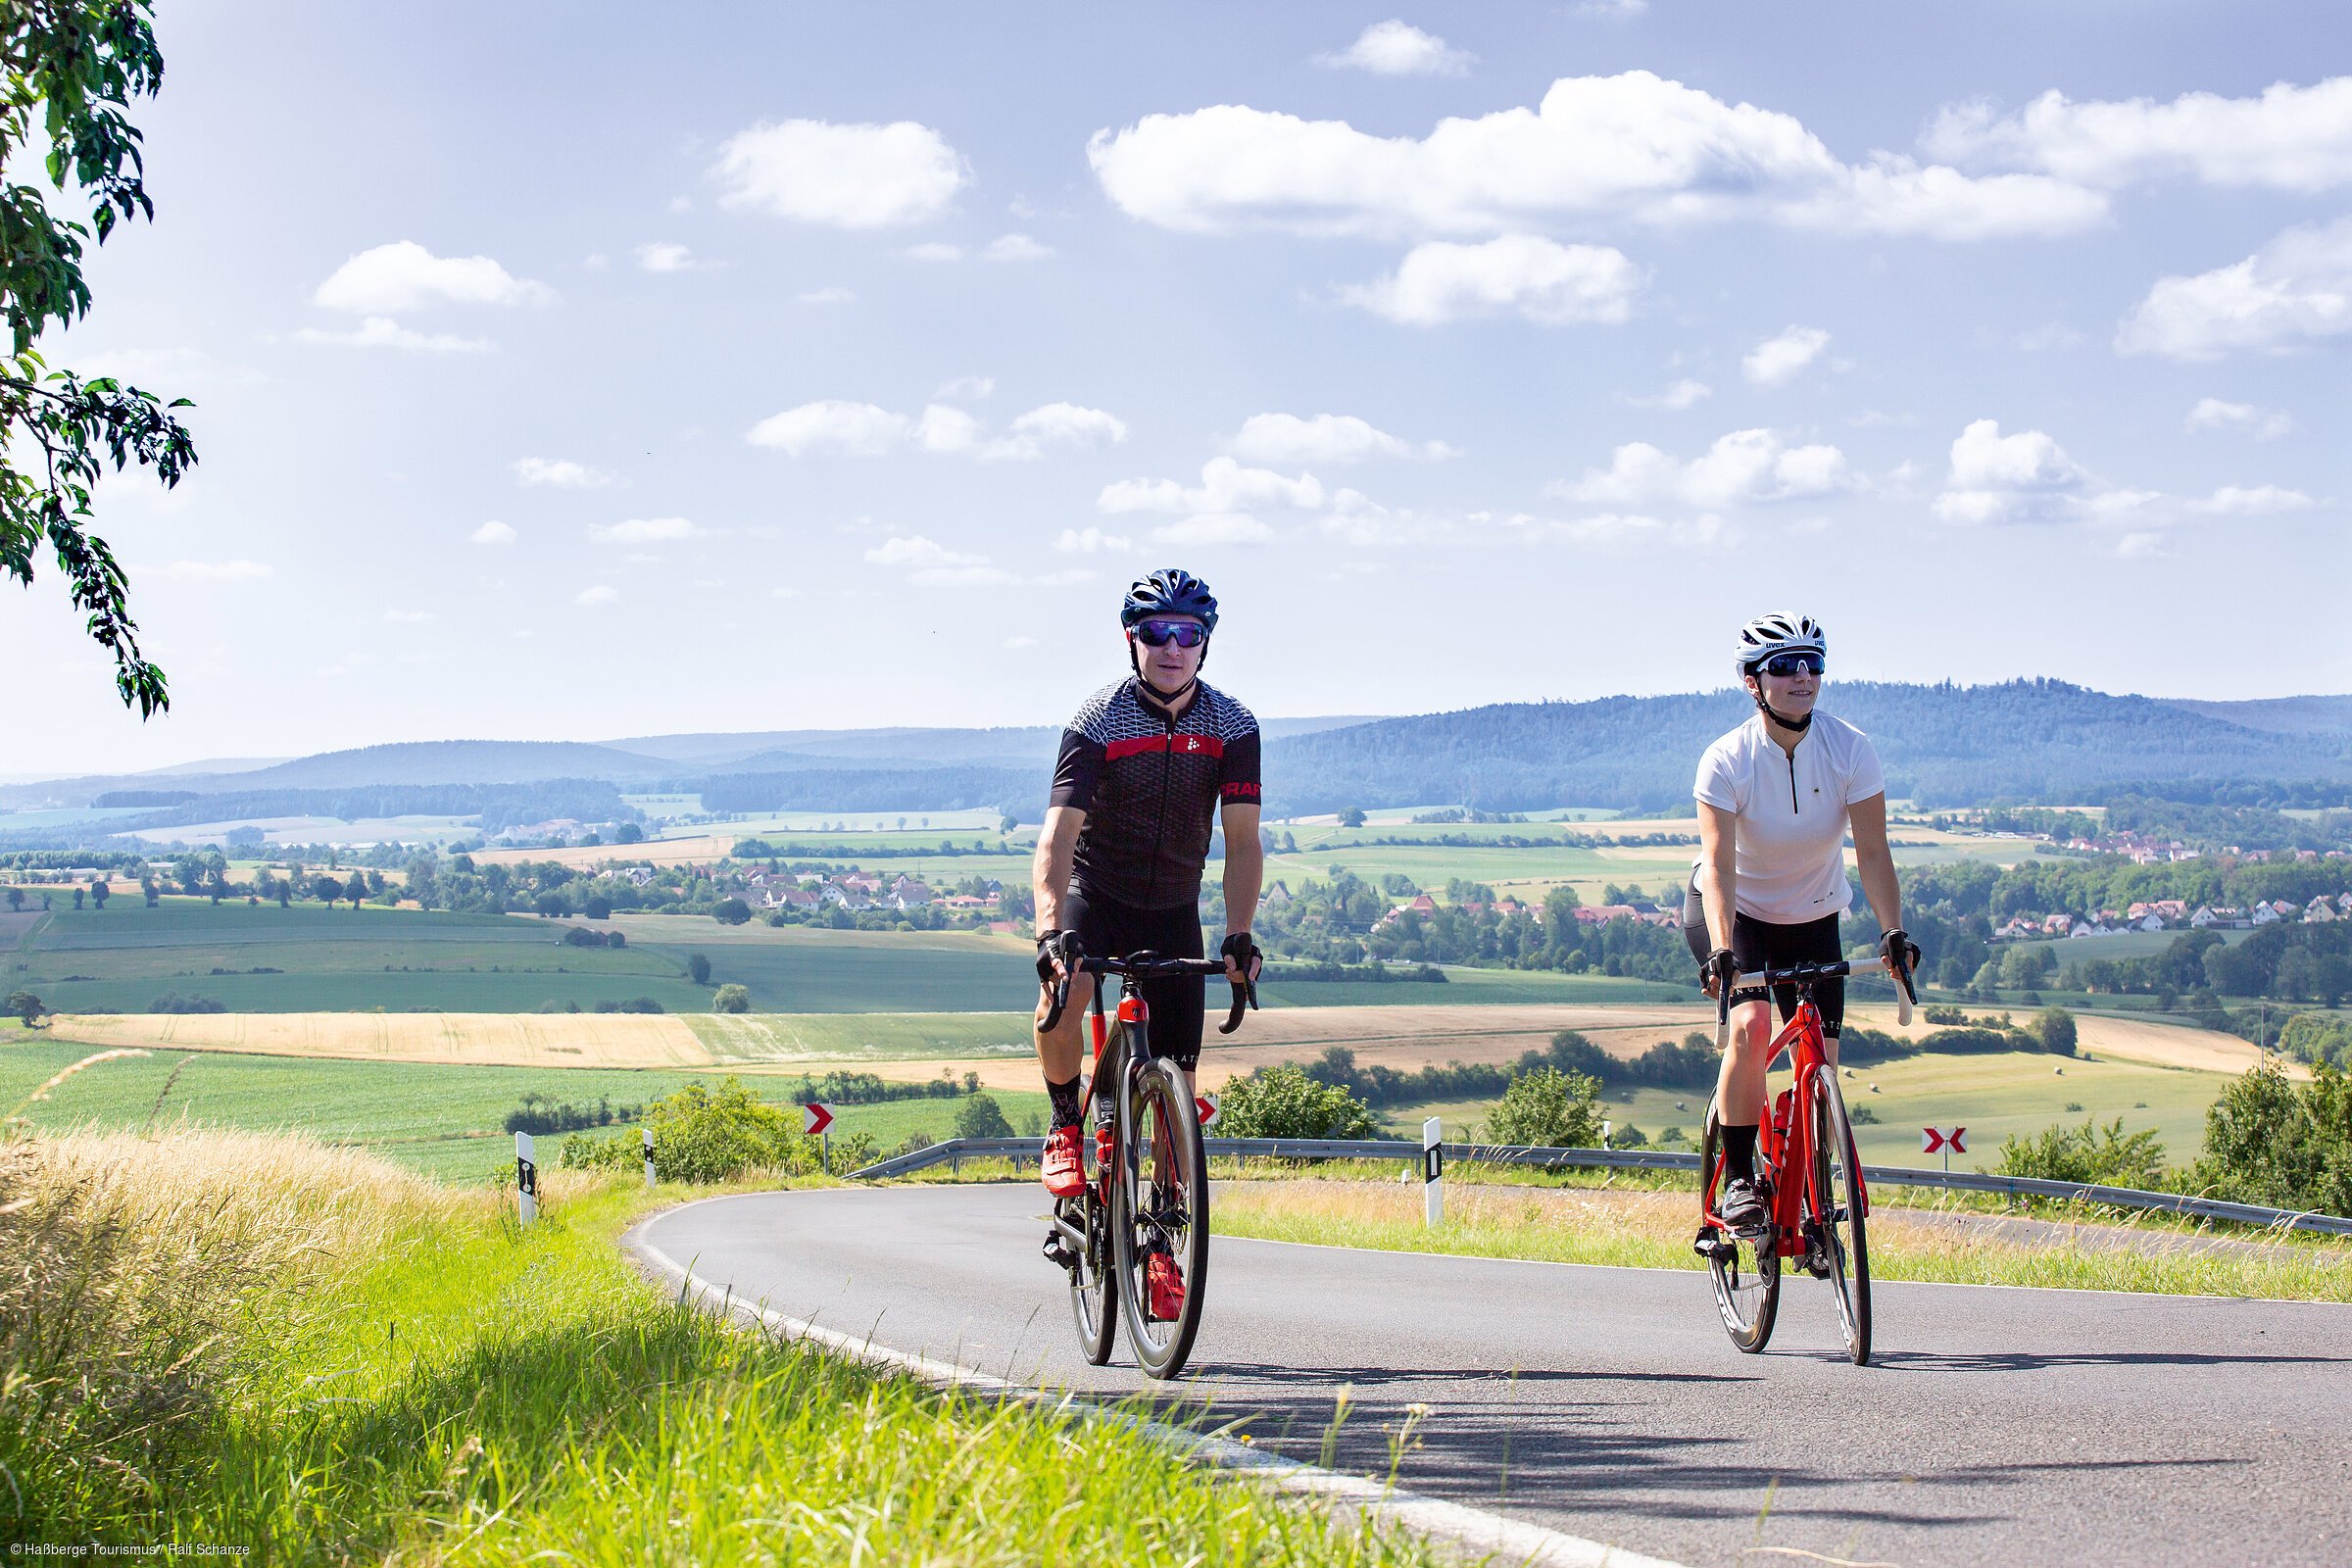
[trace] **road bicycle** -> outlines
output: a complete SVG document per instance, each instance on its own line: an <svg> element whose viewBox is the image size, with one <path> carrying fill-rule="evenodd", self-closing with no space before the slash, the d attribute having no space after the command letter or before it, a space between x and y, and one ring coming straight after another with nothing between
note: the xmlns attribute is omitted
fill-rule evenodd
<svg viewBox="0 0 2352 1568"><path fill-rule="evenodd" d="M1817 983L1849 975L1853 965L1839 960L1739 975L1718 990L1718 1046L1728 1053L1732 995L1742 987L1793 985L1799 997L1795 1013L1771 1044L1766 1067L1789 1051L1795 1080L1778 1095L1758 1131L1754 1169L1767 1215L1756 1225L1735 1229L1715 1206L1726 1169L1716 1104L1709 1102L1699 1156L1701 1222L1693 1249L1708 1262L1720 1314L1734 1344L1745 1353L1762 1351L1775 1326L1784 1261L1835 1286L1839 1324L1849 1357L1856 1366L1869 1362L1872 1323L1867 1235L1869 1195L1836 1069L1827 1057L1822 1017L1812 994ZM1897 964L1897 1020L1907 1026L1916 998L1908 966Z"/></svg>
<svg viewBox="0 0 2352 1568"><path fill-rule="evenodd" d="M1079 1340L1090 1364L1108 1362L1122 1304L1131 1348L1145 1372L1159 1380L1181 1373L1199 1329L1204 1298L1209 1229L1209 1185L1199 1109L1186 1075L1174 1062L1152 1055L1149 1045L1150 1014L1139 988L1146 981L1182 976L1223 976L1224 960L1176 958L1142 950L1123 958L1083 956L1076 967L1098 977L1091 1009L1093 1059L1084 1090L1094 1125L1086 1188L1075 1198L1056 1200L1044 1253L1066 1271ZM1146 1271L1154 1252L1172 1258L1183 1286L1181 1306L1170 1320L1153 1316ZM1218 1032L1230 1035L1256 1001L1253 982L1234 980L1231 1010ZM1106 1024L1101 978L1115 975L1123 981L1113 1022ZM1043 1030L1054 1028L1067 1005L1068 976L1054 990Z"/></svg>

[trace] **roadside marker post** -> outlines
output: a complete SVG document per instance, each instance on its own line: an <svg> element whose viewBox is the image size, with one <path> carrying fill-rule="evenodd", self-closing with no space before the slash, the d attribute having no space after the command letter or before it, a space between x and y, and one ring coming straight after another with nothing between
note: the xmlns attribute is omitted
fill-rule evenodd
<svg viewBox="0 0 2352 1568"><path fill-rule="evenodd" d="M1940 1152L1943 1155L1943 1169L1948 1173L1950 1166L1950 1156L1955 1152L1965 1154L1967 1151L1965 1140L1966 1129L1963 1125L1944 1128L1930 1126L1923 1129L1923 1152L1934 1153Z"/></svg>
<svg viewBox="0 0 2352 1568"><path fill-rule="evenodd" d="M537 1207L533 1137L529 1133L517 1132L515 1137L516 1169L518 1192L518 1209L521 1226L527 1227L535 1221Z"/></svg>
<svg viewBox="0 0 2352 1568"><path fill-rule="evenodd" d="M805 1134L820 1138L820 1155L824 1170L830 1174L829 1128L834 1118L829 1107L819 1102L803 1102L805 1114Z"/></svg>
<svg viewBox="0 0 2352 1568"><path fill-rule="evenodd" d="M1425 1201L1425 1227L1435 1228L1442 1224L1444 1216L1442 1119L1430 1116L1424 1123L1422 1144Z"/></svg>
<svg viewBox="0 0 2352 1568"><path fill-rule="evenodd" d="M646 1184L649 1191L656 1187L657 1179L654 1152L654 1139L650 1127L641 1129L644 1168Z"/></svg>

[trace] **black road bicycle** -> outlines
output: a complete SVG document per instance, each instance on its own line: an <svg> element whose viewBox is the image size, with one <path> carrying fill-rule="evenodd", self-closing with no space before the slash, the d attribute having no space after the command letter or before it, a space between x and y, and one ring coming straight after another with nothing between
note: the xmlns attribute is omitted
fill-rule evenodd
<svg viewBox="0 0 2352 1568"><path fill-rule="evenodd" d="M1095 1123L1085 1188L1077 1197L1056 1200L1044 1255L1066 1271L1079 1340L1090 1364L1108 1362L1122 1303L1131 1347L1144 1371L1160 1380L1182 1372L1199 1329L1204 1298L1209 1227L1206 1158L1197 1104L1183 1070L1149 1050L1149 1011L1138 990L1144 981L1186 975L1223 976L1224 960L1177 958L1141 951L1122 958L1082 956L1077 967L1098 977L1092 1004L1093 1064L1084 1092ZM1146 1271L1155 1252L1171 1259L1182 1285L1182 1302L1172 1319L1154 1316ZM1256 1001L1254 984L1237 980L1230 1012L1218 1031L1230 1035ZM1114 1020L1106 1025L1101 978L1115 975L1123 981ZM1069 997L1067 976L1054 992L1044 1030L1058 1024Z"/></svg>

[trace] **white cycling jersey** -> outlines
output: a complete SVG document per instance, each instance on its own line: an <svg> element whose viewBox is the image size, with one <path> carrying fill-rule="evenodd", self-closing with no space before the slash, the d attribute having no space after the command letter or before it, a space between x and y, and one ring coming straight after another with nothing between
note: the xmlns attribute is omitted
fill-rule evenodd
<svg viewBox="0 0 2352 1568"><path fill-rule="evenodd" d="M1737 814L1735 909L1756 920L1793 925L1845 911L1852 900L1841 854L1850 805L1885 793L1886 781L1875 748L1866 734L1842 720L1819 711L1792 753L1785 753L1769 736L1760 712L1711 744L1699 762L1694 787L1697 801Z"/></svg>

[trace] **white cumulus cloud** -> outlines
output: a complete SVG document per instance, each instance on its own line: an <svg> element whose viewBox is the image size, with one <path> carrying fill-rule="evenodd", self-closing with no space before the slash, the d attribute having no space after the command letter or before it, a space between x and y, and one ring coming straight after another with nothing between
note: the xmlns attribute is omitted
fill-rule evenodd
<svg viewBox="0 0 2352 1568"><path fill-rule="evenodd" d="M637 246L635 254L640 270L652 273L664 273L691 270L701 265L693 260L691 250L683 244L667 242L651 242Z"/></svg>
<svg viewBox="0 0 2352 1568"><path fill-rule="evenodd" d="M509 524L500 520L492 519L484 522L467 535L468 542L478 546L502 546L514 544L517 536L516 531Z"/></svg>
<svg viewBox="0 0 2352 1568"><path fill-rule="evenodd" d="M1984 418L1971 422L1952 444L1945 488L1933 505L1934 514L1946 521L1980 523L2042 514L2086 486L2088 479L2051 436L2041 430L2025 430L2002 436L1997 419ZM2135 492L2124 492L2121 499L2133 503L2146 498Z"/></svg>
<svg viewBox="0 0 2352 1568"><path fill-rule="evenodd" d="M1154 542L1191 546L1264 543L1274 538L1274 530L1260 519L1244 514L1203 514L1154 527L1152 536Z"/></svg>
<svg viewBox="0 0 2352 1568"><path fill-rule="evenodd" d="M1751 214L1798 226L1961 240L2078 231L2103 220L2108 203L2101 193L2038 172L1977 176L1885 153L1857 165L1840 160L1794 117L1744 103L1733 104L1646 71L1554 81L1538 106L1444 120L1423 138L1378 136L1341 121L1316 121L1231 104L1147 117L1120 130L1099 130L1088 146L1090 163L1106 195L1131 218L1195 232L1265 224L1298 231L1450 235L1502 232L1613 214L1673 222Z"/></svg>
<svg viewBox="0 0 2352 1568"><path fill-rule="evenodd" d="M1751 384L1775 386L1786 383L1811 365L1831 341L1828 331L1813 327L1792 325L1780 333L1759 343L1741 359L1742 371Z"/></svg>
<svg viewBox="0 0 2352 1568"><path fill-rule="evenodd" d="M607 585L596 585L584 589L574 597L573 603L576 607L591 609L606 607L617 603L621 597L617 589Z"/></svg>
<svg viewBox="0 0 2352 1568"><path fill-rule="evenodd" d="M1456 456L1455 448L1435 440L1416 445L1379 429L1358 416L1322 414L1307 418L1285 413L1263 413L1249 417L1228 445L1233 455L1245 461L1266 465L1351 464L1379 458L1441 459Z"/></svg>
<svg viewBox="0 0 2352 1568"><path fill-rule="evenodd" d="M1651 395L1628 397L1628 401L1637 407L1674 412L1686 411L1712 395L1712 389L1707 385L1694 379L1685 378L1676 382L1661 393Z"/></svg>
<svg viewBox="0 0 2352 1568"><path fill-rule="evenodd" d="M1577 502L1625 508L1671 500L1706 509L1812 498L1853 488L1857 482L1840 449L1817 443L1790 447L1775 430L1758 428L1729 432L1715 441L1706 454L1686 463L1645 442L1616 446L1608 469L1589 469L1580 479L1554 484L1552 493Z"/></svg>
<svg viewBox="0 0 2352 1568"><path fill-rule="evenodd" d="M1045 260L1055 255L1052 248L1023 233L1007 233L991 242L978 253L982 260L1006 263Z"/></svg>
<svg viewBox="0 0 2352 1568"><path fill-rule="evenodd" d="M2198 399L2184 421L2184 429L2190 433L2221 430L2243 432L2260 441L2276 440L2295 432L2298 427L2291 416L2282 411L2269 410L2250 404L2231 402L2213 397Z"/></svg>
<svg viewBox="0 0 2352 1568"><path fill-rule="evenodd" d="M296 334L298 341L321 347L385 348L420 353L484 353L496 346L488 340L444 333L424 333L403 326L388 317L368 317L355 329L340 332L315 328L301 328Z"/></svg>
<svg viewBox="0 0 2352 1568"><path fill-rule="evenodd" d="M542 283L513 276L494 259L484 256L439 258L416 242L405 240L378 246L351 257L316 289L314 303L323 308L372 316L447 304L471 304L503 306L551 304L555 293Z"/></svg>
<svg viewBox="0 0 2352 1568"><path fill-rule="evenodd" d="M569 460L553 460L536 457L523 457L510 465L519 483L528 486L586 489L606 487L615 482L615 476L608 471Z"/></svg>
<svg viewBox="0 0 2352 1568"><path fill-rule="evenodd" d="M1446 45L1444 39L1398 20L1390 20L1368 25L1348 49L1316 57L1317 63L1336 69L1355 69L1382 75L1464 74L1477 57Z"/></svg>
<svg viewBox="0 0 2352 1568"><path fill-rule="evenodd" d="M882 124L794 120L755 125L728 139L710 172L720 186L722 206L849 229L864 229L915 223L942 214L969 177L965 162L937 130L908 121Z"/></svg>
<svg viewBox="0 0 2352 1568"><path fill-rule="evenodd" d="M1392 276L1339 290L1341 300L1405 325L1436 325L1466 318L1515 314L1542 324L1625 321L1643 279L1638 268L1614 247L1560 243L1536 235L1505 235L1477 245L1435 240L1413 247Z"/></svg>
<svg viewBox="0 0 2352 1568"><path fill-rule="evenodd" d="M906 417L870 404L824 399L784 411L758 422L746 436L750 443L779 449L794 457L815 454L830 454L854 457L879 457L898 444L906 433Z"/></svg>
<svg viewBox="0 0 2352 1568"><path fill-rule="evenodd" d="M863 559L870 564L888 566L925 567L982 564L987 557L953 552L925 535L892 536L883 545L865 550Z"/></svg>
<svg viewBox="0 0 2352 1568"><path fill-rule="evenodd" d="M2119 329L2115 346L2123 354L2152 354L2180 360L2208 360L2235 351L2282 352L2352 329L2352 217L2326 225L2289 228L2242 261L2199 274L2161 277Z"/></svg>
<svg viewBox="0 0 2352 1568"><path fill-rule="evenodd" d="M1107 533L1091 525L1084 529L1063 529L1054 544L1057 551L1074 554L1092 554L1128 551L1134 543L1129 537Z"/></svg>
<svg viewBox="0 0 2352 1568"><path fill-rule="evenodd" d="M2299 490L2267 484L2252 486L2230 485L2219 488L2209 497L2188 503L2189 510L2205 514L2238 516L2273 514L2312 510L2317 504L2311 496Z"/></svg>
<svg viewBox="0 0 2352 1568"><path fill-rule="evenodd" d="M2166 177L2189 177L2217 186L2253 186L2311 193L2352 183L2352 76L2337 76L2307 87L2278 82L2256 97L2229 99L2210 92L2188 92L2167 103L2145 99L2075 102L2052 89L2014 115L2002 116L1988 103L1976 102L1944 109L1922 142L1932 157L2044 172L2083 185L2111 188Z"/></svg>
<svg viewBox="0 0 2352 1568"><path fill-rule="evenodd" d="M683 541L707 536L707 531L685 517L672 516L654 518L632 518L613 523L590 525L589 534L594 542L606 544L638 545Z"/></svg>
<svg viewBox="0 0 2352 1568"><path fill-rule="evenodd" d="M1204 464L1199 488L1168 479L1133 479L1111 483L1102 491L1097 502L1102 511L1115 514L1144 512L1208 514L1237 513L1251 507L1268 505L1306 511L1318 510L1325 504L1325 488L1310 474L1302 473L1295 479L1268 469L1247 467L1231 457L1217 457Z"/></svg>

